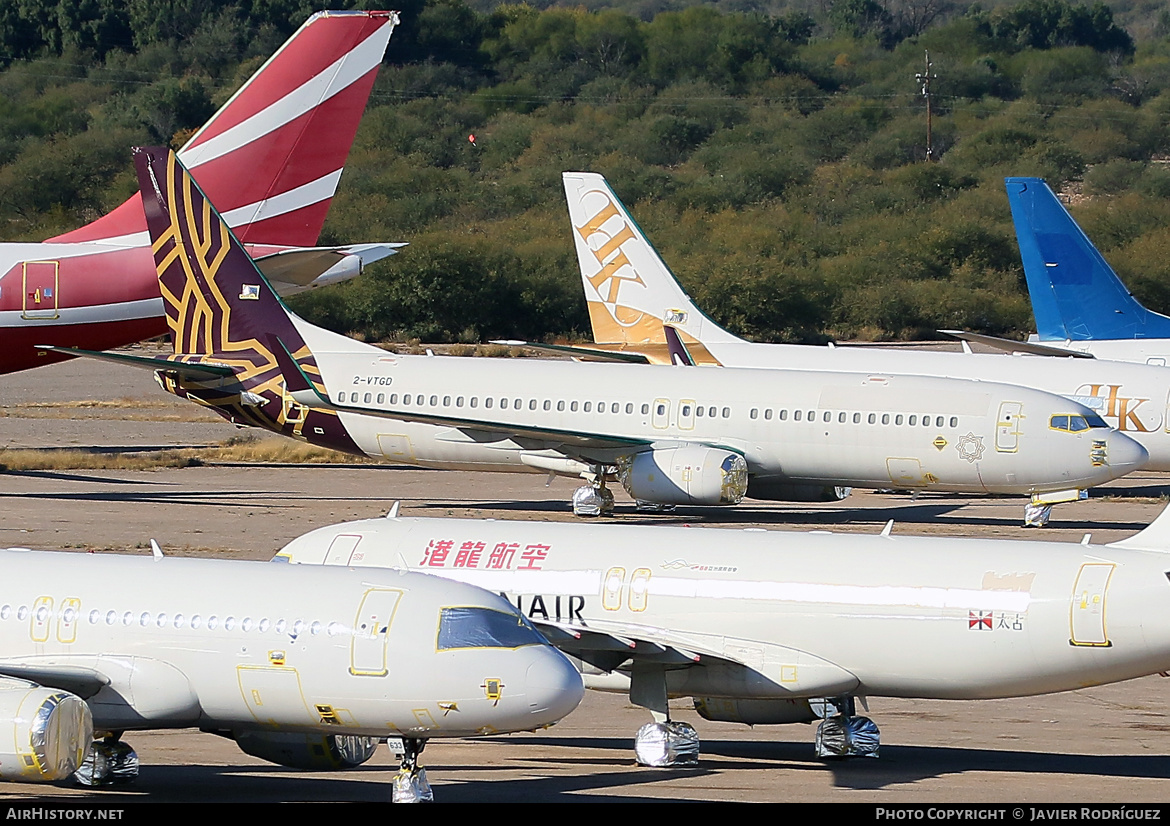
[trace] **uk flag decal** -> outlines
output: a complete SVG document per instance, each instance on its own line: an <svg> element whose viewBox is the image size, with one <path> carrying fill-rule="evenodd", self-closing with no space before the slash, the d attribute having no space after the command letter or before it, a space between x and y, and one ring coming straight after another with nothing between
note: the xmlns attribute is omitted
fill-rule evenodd
<svg viewBox="0 0 1170 826"><path fill-rule="evenodd" d="M989 611L988 612L978 611L969 611L969 630L986 630L991 631L993 628L993 613Z"/></svg>

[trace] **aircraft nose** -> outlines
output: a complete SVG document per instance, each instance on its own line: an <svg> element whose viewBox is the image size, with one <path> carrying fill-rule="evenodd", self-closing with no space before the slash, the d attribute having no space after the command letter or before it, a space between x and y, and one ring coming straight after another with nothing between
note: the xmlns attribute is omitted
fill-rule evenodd
<svg viewBox="0 0 1170 826"><path fill-rule="evenodd" d="M1131 437L1115 430L1108 438L1108 452L1107 461L1113 478L1117 478L1138 469L1146 464L1149 459L1149 454L1144 446Z"/></svg>
<svg viewBox="0 0 1170 826"><path fill-rule="evenodd" d="M580 673L565 656L550 646L540 648L527 670L525 681L525 694L534 726L549 725L558 721L574 710L584 696L584 687Z"/></svg>

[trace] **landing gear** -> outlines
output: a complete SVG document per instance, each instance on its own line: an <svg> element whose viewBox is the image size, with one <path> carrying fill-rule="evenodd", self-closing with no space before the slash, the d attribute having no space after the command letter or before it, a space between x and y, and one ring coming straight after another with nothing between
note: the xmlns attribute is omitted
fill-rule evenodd
<svg viewBox="0 0 1170 826"><path fill-rule="evenodd" d="M425 740L409 738L402 738L404 748L399 770L393 781L392 802L401 803L433 802L433 793L426 776L425 769L418 765L418 758L425 746Z"/></svg>
<svg viewBox="0 0 1170 826"><path fill-rule="evenodd" d="M1025 506L1024 527L1042 527L1048 524L1051 518L1053 504L1088 499L1088 490L1072 489L1071 490L1033 494L1029 504Z"/></svg>
<svg viewBox="0 0 1170 826"><path fill-rule="evenodd" d="M577 488L574 492L572 502L574 516L583 517L605 516L612 515L614 508L614 498L612 492L605 486L607 470L605 466L594 466L590 473L581 473L590 483Z"/></svg>
<svg viewBox="0 0 1170 826"><path fill-rule="evenodd" d="M136 779L139 773L139 760L135 751L127 744L120 740L121 732L114 733L94 742L88 755L74 775L75 780L81 785L89 787L126 784Z"/></svg>
<svg viewBox="0 0 1170 826"><path fill-rule="evenodd" d="M1050 504L1034 504L1030 503L1025 506L1024 523L1024 527L1044 527L1050 522L1053 506Z"/></svg>
<svg viewBox="0 0 1170 826"><path fill-rule="evenodd" d="M695 729L689 724L670 720L666 684L666 670L661 664L635 666L631 673L630 701L651 711L654 721L641 727L635 736L635 754L638 764L651 767L672 767L697 765L699 760L699 738Z"/></svg>
<svg viewBox="0 0 1170 826"><path fill-rule="evenodd" d="M638 765L651 767L672 767L697 765L699 756L699 736L694 727L686 723L667 720L660 722L647 723L639 729L635 737L635 754Z"/></svg>
<svg viewBox="0 0 1170 826"><path fill-rule="evenodd" d="M816 731L815 754L818 759L827 759L851 757L877 757L880 744L880 731L874 722L865 716L856 716L854 697L848 696L824 699L811 704L823 719Z"/></svg>

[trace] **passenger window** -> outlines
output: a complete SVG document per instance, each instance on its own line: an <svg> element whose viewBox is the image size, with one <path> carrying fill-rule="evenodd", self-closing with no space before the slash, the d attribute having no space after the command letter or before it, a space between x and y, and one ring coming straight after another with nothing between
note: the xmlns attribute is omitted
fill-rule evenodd
<svg viewBox="0 0 1170 826"><path fill-rule="evenodd" d="M625 410L626 414L632 414L633 412L634 407L632 403L627 403L626 406Z"/></svg>
<svg viewBox="0 0 1170 826"><path fill-rule="evenodd" d="M464 403L464 396L458 396L455 400L455 407L462 407Z"/></svg>
<svg viewBox="0 0 1170 826"><path fill-rule="evenodd" d="M708 408L708 417L712 418L716 417L716 407L712 406Z"/></svg>
<svg viewBox="0 0 1170 826"><path fill-rule="evenodd" d="M389 396L389 403L392 405L396 405L398 401L398 396L395 392Z"/></svg>
<svg viewBox="0 0 1170 826"><path fill-rule="evenodd" d="M616 414L620 412L620 404L615 402L611 406L611 413Z"/></svg>
<svg viewBox="0 0 1170 826"><path fill-rule="evenodd" d="M937 416L935 423L936 427L940 428L944 426L945 417L941 416Z"/></svg>
<svg viewBox="0 0 1170 826"><path fill-rule="evenodd" d="M802 419L803 411L799 410L799 409L794 411L794 421L801 421Z"/></svg>
<svg viewBox="0 0 1170 826"><path fill-rule="evenodd" d="M411 402L411 398L412 398L411 394L404 394L403 399L403 404L408 406Z"/></svg>
<svg viewBox="0 0 1170 826"><path fill-rule="evenodd" d="M507 398L501 398L499 405L500 409L508 409L508 402Z"/></svg>
<svg viewBox="0 0 1170 826"><path fill-rule="evenodd" d="M469 406L472 408L477 408L478 404L478 397L471 397L469 401Z"/></svg>
<svg viewBox="0 0 1170 826"><path fill-rule="evenodd" d="M898 426L902 425L904 417L902 414L897 414L895 417L895 425Z"/></svg>
<svg viewBox="0 0 1170 826"><path fill-rule="evenodd" d="M888 425L890 422L890 414L882 414L882 425Z"/></svg>
<svg viewBox="0 0 1170 826"><path fill-rule="evenodd" d="M769 408L764 410L764 417L766 421L772 419L773 414L773 410Z"/></svg>
<svg viewBox="0 0 1170 826"><path fill-rule="evenodd" d="M557 411L562 413L565 409L565 402L561 399L557 404Z"/></svg>
<svg viewBox="0 0 1170 826"><path fill-rule="evenodd" d="M845 423L848 415L844 412L838 413L838 423Z"/></svg>
<svg viewBox="0 0 1170 826"><path fill-rule="evenodd" d="M430 404L433 408L438 406L438 399L437 395L432 395L430 398Z"/></svg>
<svg viewBox="0 0 1170 826"><path fill-rule="evenodd" d="M485 397L485 408L489 409L493 407L494 399L491 397Z"/></svg>
<svg viewBox="0 0 1170 826"><path fill-rule="evenodd" d="M644 403L641 407L641 414L646 416L649 412L649 405Z"/></svg>
<svg viewBox="0 0 1170 826"><path fill-rule="evenodd" d="M916 426L917 422L917 415L910 415L908 418L908 426Z"/></svg>
<svg viewBox="0 0 1170 826"><path fill-rule="evenodd" d="M346 400L347 394L343 391L338 393L338 401L343 404Z"/></svg>
<svg viewBox="0 0 1170 826"><path fill-rule="evenodd" d="M583 412L590 413L592 409L592 403L587 401L583 405Z"/></svg>
<svg viewBox="0 0 1170 826"><path fill-rule="evenodd" d="M451 404L451 396L443 396L443 406L448 408Z"/></svg>
<svg viewBox="0 0 1170 826"><path fill-rule="evenodd" d="M867 420L868 424L872 425L876 423L876 414L870 413Z"/></svg>
<svg viewBox="0 0 1170 826"><path fill-rule="evenodd" d="M543 410L547 411L551 410L551 400L544 400L543 405Z"/></svg>
<svg viewBox="0 0 1170 826"><path fill-rule="evenodd" d="M704 413L704 409L701 405L696 408L696 416L699 417L703 417Z"/></svg>
<svg viewBox="0 0 1170 826"><path fill-rule="evenodd" d="M859 413L854 413L853 416L853 424L857 424L861 422L861 414Z"/></svg>
<svg viewBox="0 0 1170 826"><path fill-rule="evenodd" d="M385 398L385 394L381 393L380 392L377 396L377 403L380 405L384 403Z"/></svg>
<svg viewBox="0 0 1170 826"><path fill-rule="evenodd" d="M753 420L758 418L758 409L753 408L750 410L749 417ZM684 407L683 415L686 415L686 411Z"/></svg>
<svg viewBox="0 0 1170 826"><path fill-rule="evenodd" d="M950 420L950 427L954 428L958 426L958 421L957 417L951 417Z"/></svg>
<svg viewBox="0 0 1170 826"><path fill-rule="evenodd" d="M522 407L522 400L517 398L513 400L513 408L519 411Z"/></svg>
<svg viewBox="0 0 1170 826"><path fill-rule="evenodd" d="M570 404L570 411L573 412L577 412L578 408L578 402L573 400Z"/></svg>
<svg viewBox="0 0 1170 826"><path fill-rule="evenodd" d="M529 409L532 410L536 410L537 408L537 400L533 399L529 401Z"/></svg>
<svg viewBox="0 0 1170 826"><path fill-rule="evenodd" d="M785 408L779 411L778 418L783 421L787 419L788 412Z"/></svg>

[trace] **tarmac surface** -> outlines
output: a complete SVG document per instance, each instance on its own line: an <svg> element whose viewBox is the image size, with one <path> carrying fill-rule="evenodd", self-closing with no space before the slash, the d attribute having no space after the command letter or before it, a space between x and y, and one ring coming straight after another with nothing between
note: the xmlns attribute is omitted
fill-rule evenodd
<svg viewBox="0 0 1170 826"><path fill-rule="evenodd" d="M880 759L825 763L812 759L813 726L750 727L701 720L687 701L674 701L672 716L695 725L702 739L702 761L695 769L655 770L634 765L631 736L650 717L622 696L589 692L580 709L549 731L483 739L432 743L422 755L438 800L470 802L656 800L882 803L1058 803L1153 802L1170 800L1170 683L1156 677L1046 697L981 702L870 700L869 714L883 730ZM317 526L383 514L397 500L405 515L572 521L567 502L577 482L525 474L474 474L372 465L236 465L146 470L61 470L0 473L0 545L52 550L146 553L152 537L170 554L267 559L287 541ZM1139 531L1165 507L1170 477L1144 473L1094 491L1090 500L1056 507L1052 525L1042 530L1022 528L1023 499L857 492L842 502L817 505L751 502L731 509L681 508L672 514L640 515L619 490L617 520L628 522L876 532L892 518L895 533L984 536L1078 542L1089 532L1096 543L1120 539ZM0 465L7 449L73 447L115 453L222 442L238 432L218 418L160 391L147 371L76 361L2 377L0 384ZM295 772L245 756L229 741L195 731L127 734L143 763L140 779L131 787L97 791L57 785L35 787L0 783L0 801L53 797L170 802L387 801L395 765L385 748L359 770L328 774Z"/></svg>

